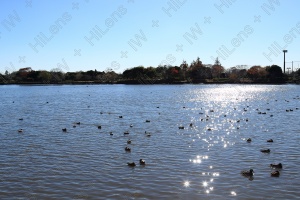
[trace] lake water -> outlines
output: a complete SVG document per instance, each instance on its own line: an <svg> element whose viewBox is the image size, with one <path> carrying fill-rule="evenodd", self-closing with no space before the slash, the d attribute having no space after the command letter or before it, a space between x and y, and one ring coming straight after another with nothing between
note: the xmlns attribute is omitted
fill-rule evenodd
<svg viewBox="0 0 300 200"><path fill-rule="evenodd" d="M0 199L295 199L300 197L300 147L300 85L106 85L22 86L0 86L1 101L0 110ZM270 163L280 163L284 164L279 177L271 177ZM252 168L255 173L252 180L242 176L240 172ZM126 162L136 162L136 167L128 167ZM146 166L140 166L139 161L142 157L146 162ZM269 148L271 153L260 153L263 148ZM123 150L127 146L131 148L131 153ZM249 138L253 139L250 144L245 141ZM67 132L63 132L61 128L67 128ZM129 131L129 135L124 135L124 131ZM266 142L272 138L274 143ZM81 124L73 127L77 121ZM152 134L149 138L145 132ZM129 138L133 143L127 144ZM23 129L22 134L17 131Z"/></svg>

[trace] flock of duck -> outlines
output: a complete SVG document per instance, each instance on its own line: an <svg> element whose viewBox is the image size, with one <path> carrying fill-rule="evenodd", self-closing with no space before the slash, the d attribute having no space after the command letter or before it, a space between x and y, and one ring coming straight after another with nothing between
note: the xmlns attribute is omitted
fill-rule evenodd
<svg viewBox="0 0 300 200"><path fill-rule="evenodd" d="M283 167L282 163L277 163L279 164L270 164L269 167L273 169L275 169L269 174L273 177L279 177L280 175L280 171ZM242 175L249 178L251 181L254 175L254 170L252 169L249 170L240 171ZM260 151L263 153L269 153L272 151L269 149L261 149ZM268 143L272 143L274 142L273 139L271 139L267 140ZM246 140L249 143L253 142L252 141L251 137ZM286 112L291 112L295 109L286 109ZM264 112L259 111L258 114L266 114L268 113ZM299 96L298 96L293 99L300 99ZM297 108L296 106L295 110L299 110L298 106ZM284 101L288 102L290 101L286 100ZM244 111L248 111L245 109L244 107ZM270 115L270 117L273 117L273 115ZM269 107L267 110L270 111ZM256 109L257 111L260 109ZM275 101L277 101L276 99Z"/></svg>
<svg viewBox="0 0 300 200"><path fill-rule="evenodd" d="M277 163L279 164L270 164L270 167L273 169L275 169L275 171L273 171L269 174L273 177L279 177L280 174L279 169L282 169L283 167L282 163ZM254 171L255 170L251 169L247 171L242 171L241 174L246 177L247 177L251 180L252 177L253 179ZM260 151L263 153L269 153L272 151L269 149L261 149ZM250 139L249 137L246 141L249 143L253 142L252 141L251 137ZM273 139L269 139L269 140L266 141L270 143L274 142Z"/></svg>
<svg viewBox="0 0 300 200"><path fill-rule="evenodd" d="M140 165L145 166L146 164L145 160L144 159L140 159L139 162ZM134 162L128 162L127 165L131 167L135 167L136 165L136 163ZM131 152L131 148L127 146L125 148L125 152ZM75 122L73 126L74 129L77 126L75 125L79 125L82 123L78 122ZM149 132L145 131L146 136L149 137L152 135ZM130 145L132 142L129 138L127 141L127 145ZM67 128L62 128L63 133L64 132L67 132ZM125 135L129 135L129 131L125 131L124 134ZM102 129L102 126L100 125L97 126L98 129ZM144 121L147 123L148 123L151 121L149 120ZM23 132L22 128L21 130L20 128L19 132ZM113 133L111 132L108 133L111 135L113 135ZM119 116L120 119L124 117L123 116ZM131 129L133 126L131 123L130 125ZM103 114L101 111L100 114Z"/></svg>
<svg viewBox="0 0 300 200"><path fill-rule="evenodd" d="M273 177L279 177L280 175L280 171L283 167L282 163L277 163L279 164L270 164L270 166L268 166L275 170L273 171L269 174ZM254 169L249 169L251 170L241 171L241 175L246 176L244 177L252 178L254 175ZM131 152L131 148L128 146L132 143L131 139L127 140L127 145L124 150L126 151L124 152ZM139 159L139 164L143 166L147 164L146 163L144 159ZM137 163L133 162L128 162L127 165L131 167L135 167ZM269 153L272 151L269 149L261 149L260 151L263 153ZM201 121L207 121L209 120L209 116L207 115L206 114L206 118L201 118ZM75 129L76 125L80 125L80 122L75 122L73 126ZM259 111L258 114L267 114L266 112L262 112L257 109L255 110ZM145 132L146 136L149 137L152 135L146 131ZM251 137L246 140L249 143L253 142L252 141ZM274 142L272 138L266 141L270 143ZM291 112L294 110L292 109L286 109L286 112ZM67 132L67 128L62 128L62 132ZM177 128L181 129L185 129L185 127L184 126L180 126ZM23 132L23 129L19 129L18 132L21 133ZM127 131L123 133L125 134L123 135L127 135L130 133ZM97 128L100 129L102 128L101 125L98 125ZM248 108L244 108L243 111L246 112ZM189 126L192 127L194 123L190 123ZM149 123L150 121L151 120L147 120L144 122ZM214 112L214 110L209 110L210 113ZM210 131L213 129L209 128L206 130ZM235 122L240 123L240 119ZM112 131L108 134L113 135ZM119 118L123 118L123 116L119 116ZM132 123L129 127L133 127ZM205 114L202 112L198 113L201 114ZM23 121L23 118L18 119ZM297 110L300 108L294 108ZM100 112L101 115L104 112ZM228 115L224 115L225 118ZM270 115L271 118L274 115ZM248 122L248 119L244 120ZM230 119L229 122L233 122ZM298 99L300 99L298 95ZM288 102L290 101L284 100ZM267 109L268 111L271 109ZM236 108L233 109L236 110ZM239 129L239 127L236 128Z"/></svg>

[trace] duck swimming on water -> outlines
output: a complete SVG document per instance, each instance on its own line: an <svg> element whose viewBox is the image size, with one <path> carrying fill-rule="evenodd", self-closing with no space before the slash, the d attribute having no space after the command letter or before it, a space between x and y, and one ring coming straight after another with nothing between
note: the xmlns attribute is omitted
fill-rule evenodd
<svg viewBox="0 0 300 200"><path fill-rule="evenodd" d="M274 177L279 177L280 173L277 169L276 171L271 172L271 176Z"/></svg>
<svg viewBox="0 0 300 200"><path fill-rule="evenodd" d="M133 162L129 163L128 161L127 165L131 167L135 167L137 165Z"/></svg>
<svg viewBox="0 0 300 200"><path fill-rule="evenodd" d="M140 159L139 161L140 165L145 165L146 164L145 161L146 160Z"/></svg>
<svg viewBox="0 0 300 200"><path fill-rule="evenodd" d="M125 147L125 151L130 152L132 150L128 147Z"/></svg>
<svg viewBox="0 0 300 200"><path fill-rule="evenodd" d="M282 169L282 167L283 167L281 163L277 163L279 164L270 164L270 167L275 168Z"/></svg>
<svg viewBox="0 0 300 200"><path fill-rule="evenodd" d="M263 152L261 153L270 153L270 149L263 149L259 151Z"/></svg>
<svg viewBox="0 0 300 200"><path fill-rule="evenodd" d="M254 175L254 173L253 169L248 170L250 171L243 171L240 173L244 176L250 176L250 177Z"/></svg>

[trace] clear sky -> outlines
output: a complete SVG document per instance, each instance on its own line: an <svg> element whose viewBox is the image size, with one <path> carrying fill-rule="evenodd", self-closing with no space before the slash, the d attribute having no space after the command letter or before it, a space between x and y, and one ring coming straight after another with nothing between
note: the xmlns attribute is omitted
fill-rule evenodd
<svg viewBox="0 0 300 200"><path fill-rule="evenodd" d="M126 69L141 65L147 67L151 66L156 67L161 64L180 65L185 59L189 64L199 56L203 64L212 64L217 56L226 69L237 65L259 65L263 66L275 64L283 67L283 56L282 49L287 49L286 62L300 61L300 16L299 12L300 0L156 0L65 0L61 1L45 0L0 0L0 73L16 71L20 68L29 67L35 70L50 70L58 67L62 72L95 70L104 71L109 68L117 72L122 72ZM299 67L300 62L294 62L294 69ZM292 66L288 62L287 67Z"/></svg>

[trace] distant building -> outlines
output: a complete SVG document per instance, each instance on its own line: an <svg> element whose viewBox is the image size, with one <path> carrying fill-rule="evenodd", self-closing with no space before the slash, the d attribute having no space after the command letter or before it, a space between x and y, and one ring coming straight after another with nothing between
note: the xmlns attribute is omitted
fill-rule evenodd
<svg viewBox="0 0 300 200"><path fill-rule="evenodd" d="M26 67L28 68L21 68L20 67L19 72L23 73L21 72L25 72L28 73L33 71L31 67Z"/></svg>

